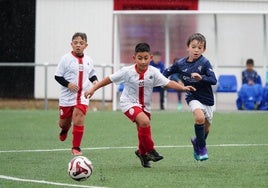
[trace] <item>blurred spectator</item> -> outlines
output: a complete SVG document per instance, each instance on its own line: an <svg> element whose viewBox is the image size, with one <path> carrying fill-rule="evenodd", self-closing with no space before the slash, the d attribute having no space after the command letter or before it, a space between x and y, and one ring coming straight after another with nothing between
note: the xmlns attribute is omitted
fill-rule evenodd
<svg viewBox="0 0 268 188"><path fill-rule="evenodd" d="M245 69L242 73L242 84L247 84L251 85L254 84L258 84L262 85L260 76L258 74L254 69L254 60L252 59L247 59L246 64L246 71Z"/></svg>
<svg viewBox="0 0 268 188"><path fill-rule="evenodd" d="M268 110L268 84L265 84L267 85L263 88L263 92L262 99L259 109L260 110Z"/></svg>
<svg viewBox="0 0 268 188"><path fill-rule="evenodd" d="M182 91L180 91L176 90L178 99L177 109L180 110L182 109L182 100L181 102L182 96ZM176 74L172 74L169 78L171 80L173 80L183 85L184 85L182 81L180 80L179 75L178 73L174 73ZM174 58L174 59L172 63L172 64L176 63L177 60L179 60L179 58Z"/></svg>
<svg viewBox="0 0 268 188"><path fill-rule="evenodd" d="M162 74L165 69L165 65L161 60L161 53L158 51L157 51L153 53L153 57L151 63L150 61L150 65L156 67ZM160 96L160 109L163 110L164 110L164 93L165 89L163 87L159 86L160 87L154 87L153 92L159 92Z"/></svg>
<svg viewBox="0 0 268 188"><path fill-rule="evenodd" d="M240 110L259 110L262 99L262 86L259 84L243 84L241 88L238 93L238 97L236 101L237 109Z"/></svg>
<svg viewBox="0 0 268 188"><path fill-rule="evenodd" d="M238 97L236 101L237 109L240 110L259 110L261 106L263 95L263 91L261 83L261 79L257 72L254 69L254 60L252 59L247 59L246 64L246 68L242 73L242 86L239 91L238 93Z"/></svg>

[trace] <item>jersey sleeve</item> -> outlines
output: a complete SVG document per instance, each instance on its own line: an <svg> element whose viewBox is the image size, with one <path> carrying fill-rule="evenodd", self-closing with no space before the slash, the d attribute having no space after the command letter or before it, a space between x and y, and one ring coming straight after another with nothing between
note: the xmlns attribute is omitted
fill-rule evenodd
<svg viewBox="0 0 268 188"><path fill-rule="evenodd" d="M163 75L168 78L170 76L173 74L178 73L177 70L176 65L174 64L172 65L163 71Z"/></svg>
<svg viewBox="0 0 268 188"><path fill-rule="evenodd" d="M118 84L122 83L124 80L124 75L127 74L127 69L128 68L124 67L120 69L114 73L109 76L110 79L113 83Z"/></svg>
<svg viewBox="0 0 268 188"><path fill-rule="evenodd" d="M94 76L96 76L96 72L94 67L94 63L91 57L90 56L86 56L87 59L85 60L89 62L89 69L88 78L90 79Z"/></svg>
<svg viewBox="0 0 268 188"><path fill-rule="evenodd" d="M164 76L168 78L170 76L173 74L177 74L181 76L179 77L184 76L191 77L191 74L188 73L181 70L181 67L180 67L183 61L186 61L186 58L182 58L184 59L181 59L166 69L165 70L163 73Z"/></svg>
<svg viewBox="0 0 268 188"><path fill-rule="evenodd" d="M58 64L56 69L55 76L62 77L64 76L65 72L65 65L64 61L65 63L65 59L66 58L62 57Z"/></svg>
<svg viewBox="0 0 268 188"><path fill-rule="evenodd" d="M89 73L89 79L91 79L94 75L96 78L96 72L94 68L92 67L91 71Z"/></svg>
<svg viewBox="0 0 268 188"><path fill-rule="evenodd" d="M169 82L170 80L167 78L161 73L156 69L154 70L155 74L154 72L155 78L154 83L154 87L159 86L166 86Z"/></svg>
<svg viewBox="0 0 268 188"><path fill-rule="evenodd" d="M206 74L202 75L202 82L206 82L212 84L210 85L215 85L217 82L217 80L214 72L210 63L209 62L208 60L206 63L205 73Z"/></svg>

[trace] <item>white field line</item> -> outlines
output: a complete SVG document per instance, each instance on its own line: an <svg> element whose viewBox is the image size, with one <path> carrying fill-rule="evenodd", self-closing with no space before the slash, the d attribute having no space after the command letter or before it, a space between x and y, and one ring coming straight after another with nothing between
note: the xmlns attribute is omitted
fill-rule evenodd
<svg viewBox="0 0 268 188"><path fill-rule="evenodd" d="M71 187L88 188L103 188L105 187L91 186L84 185L70 184L62 183L52 182L41 180L37 180L25 179L13 177L8 176L0 175L0 179L4 179L14 181L25 182L34 183L43 184L54 185L67 187Z"/></svg>
<svg viewBox="0 0 268 188"><path fill-rule="evenodd" d="M55 152L64 151L68 151L71 149L36 149L30 150L32 149L29 149L25 150L0 150L0 153L9 153L34 152ZM219 144L215 145L206 145L209 147L255 147L268 146L268 144ZM123 149L133 149L138 148L135 146L122 146L117 147L97 147L87 148L83 148L83 150L104 150ZM192 147L192 145L169 145L165 146L154 146L157 148L185 148Z"/></svg>
<svg viewBox="0 0 268 188"><path fill-rule="evenodd" d="M91 186L81 185L52 182L41 180L35 180L18 178L9 176L1 175L0 174L0 179L4 179L14 181L25 182L43 184L56 185L58 186L86 188L104 188L106 187ZM12 150L0 151L0 153L11 153L30 152L48 152L67 151L71 149L39 149L37 150ZM221 144L217 145L208 145L208 147L251 147L268 146L268 144ZM101 147L87 148L83 148L83 150L100 150L119 149L132 149L137 147L131 146L127 146L125 147ZM173 146L157 146L155 147L162 148L184 148L193 147L190 145L175 145Z"/></svg>

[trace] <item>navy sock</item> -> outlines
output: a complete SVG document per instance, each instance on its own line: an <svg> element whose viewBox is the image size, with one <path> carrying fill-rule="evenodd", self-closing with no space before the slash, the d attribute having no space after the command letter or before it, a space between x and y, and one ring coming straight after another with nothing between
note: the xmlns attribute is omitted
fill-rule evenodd
<svg viewBox="0 0 268 188"><path fill-rule="evenodd" d="M205 128L204 124L199 125L197 124L194 125L195 129L195 132L198 146L200 147L198 148L202 148L205 147L206 144L205 139Z"/></svg>
<svg viewBox="0 0 268 188"><path fill-rule="evenodd" d="M207 139L209 132L205 132L205 141Z"/></svg>

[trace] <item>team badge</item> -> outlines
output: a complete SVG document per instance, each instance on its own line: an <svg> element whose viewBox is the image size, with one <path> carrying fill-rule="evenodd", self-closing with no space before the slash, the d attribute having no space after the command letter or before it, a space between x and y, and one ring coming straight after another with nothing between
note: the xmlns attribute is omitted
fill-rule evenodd
<svg viewBox="0 0 268 188"><path fill-rule="evenodd" d="M139 87L144 87L144 80L139 80L139 84L138 82Z"/></svg>
<svg viewBox="0 0 268 188"><path fill-rule="evenodd" d="M199 66L198 69L200 73L202 69L202 66Z"/></svg>
<svg viewBox="0 0 268 188"><path fill-rule="evenodd" d="M134 109L132 108L129 109L129 114L132 116L134 113Z"/></svg>
<svg viewBox="0 0 268 188"><path fill-rule="evenodd" d="M60 109L60 115L62 116L64 113L62 109Z"/></svg>

